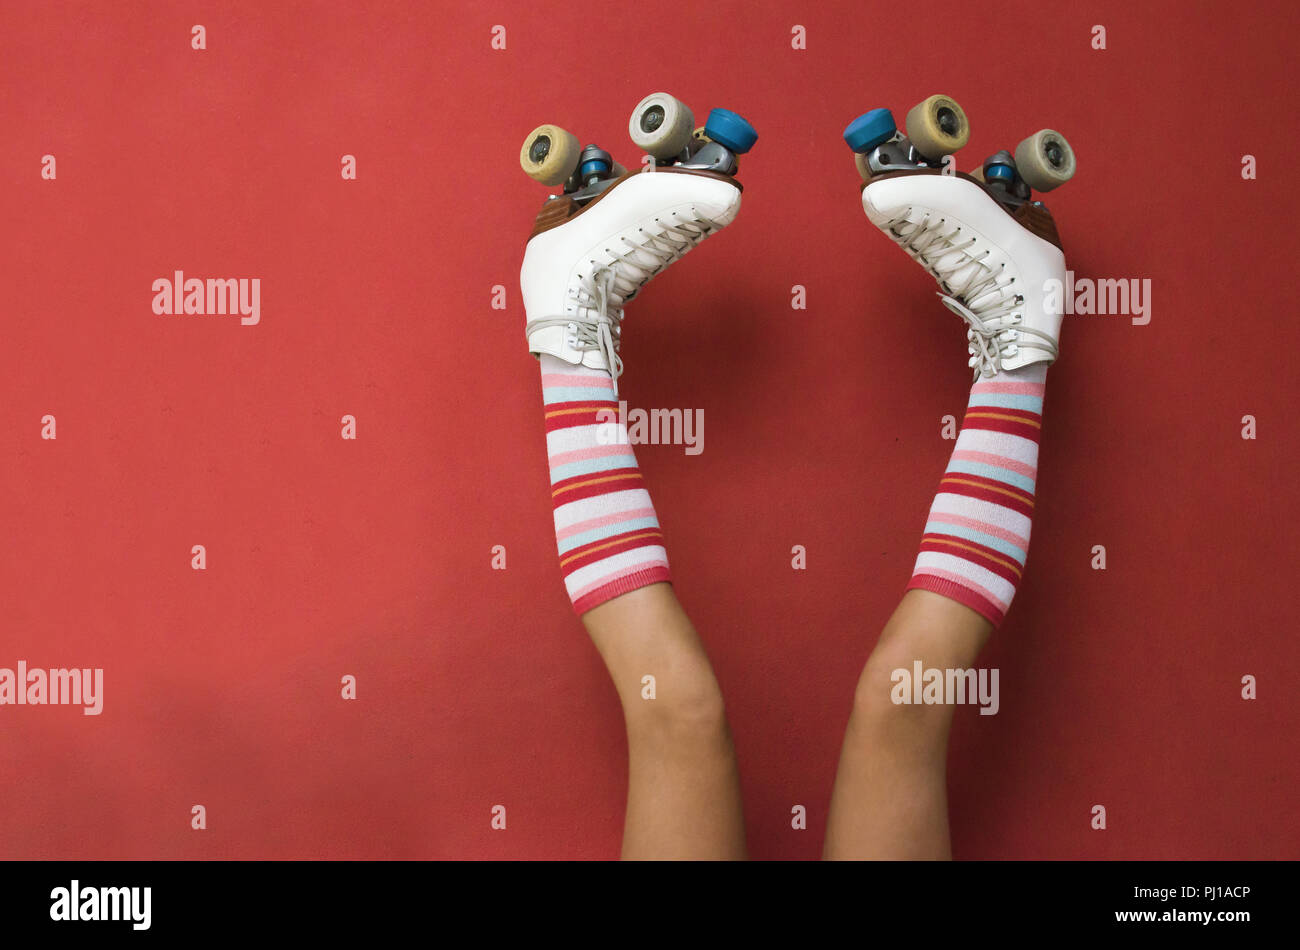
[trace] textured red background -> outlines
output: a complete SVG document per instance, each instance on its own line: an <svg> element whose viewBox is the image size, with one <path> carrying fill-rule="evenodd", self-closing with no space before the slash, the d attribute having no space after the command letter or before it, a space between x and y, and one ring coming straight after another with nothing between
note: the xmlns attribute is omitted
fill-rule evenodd
<svg viewBox="0 0 1300 950"><path fill-rule="evenodd" d="M646 445L638 454L667 535L679 595L710 646L737 737L752 853L759 858L816 857L844 722L860 665L906 581L931 497L950 450L939 421L966 404L963 335L923 274L865 222L843 125L881 103L900 113L933 91L958 97L974 123L961 168L1045 125L1064 131L1079 153L1079 176L1049 200L1079 276L1151 278L1154 318L1070 317L1049 388L1033 548L1025 586L980 664L1001 668L1002 713L959 712L951 760L952 825L957 857L1296 857L1295 387L1296 123L1288 116L1297 23L1295 4L999 4L996 17L974 3L662 3L562 9L548 4L244 4L7 3L0 12L0 177L4 192L0 665L104 667L106 711L97 719L65 707L0 707L0 854L6 857L605 857L617 854L625 783L624 735L613 688L568 605L554 553L537 370L525 349L517 267L542 190L518 172L517 149L530 127L553 120L635 162L626 117L642 95L663 87L704 113L722 104L750 117L761 141L743 161L744 207L738 222L655 282L629 311L623 389L633 405L705 409L705 453ZM151 282L177 269L198 277L261 277L263 321L153 315ZM359 677L358 701L338 698L343 673ZM1259 180L1240 180L1242 154L1258 156ZM359 440L339 439L342 414L357 415ZM192 804L207 806L209 830L189 830ZM340 180L339 157L358 157L359 180ZM38 438L44 413L58 416L58 441ZM808 806L808 830L789 829L791 805ZM488 827L493 804L508 806L508 831ZM790 570L791 545L807 546L808 571ZM1238 697L1245 673L1259 677L1258 701ZM1239 438L1244 413L1258 416L1258 441ZM1109 570L1090 570L1092 545L1107 546ZM57 156L58 181L38 177L43 154ZM190 50L192 24L207 26L208 50ZM508 571L489 570L494 544L507 546ZM792 285L807 286L808 310L789 309ZM489 308L494 284L508 287L509 310ZM1108 831L1088 827L1095 803L1109 810ZM507 26L508 50L489 48L492 25ZM808 50L790 49L792 25L807 26ZM208 547L207 572L188 566L196 543ZM1108 50L1089 48L1095 23L1108 27Z"/></svg>

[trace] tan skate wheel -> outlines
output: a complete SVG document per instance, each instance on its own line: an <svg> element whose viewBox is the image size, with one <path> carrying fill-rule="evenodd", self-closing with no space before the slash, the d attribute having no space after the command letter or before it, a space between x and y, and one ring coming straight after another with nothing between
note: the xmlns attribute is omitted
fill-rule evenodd
<svg viewBox="0 0 1300 950"><path fill-rule="evenodd" d="M970 127L964 112L955 100L941 95L933 95L912 108L906 116L905 125L908 137L921 155L931 160L938 160L957 151L965 145L969 139Z"/></svg>
<svg viewBox="0 0 1300 950"><path fill-rule="evenodd" d="M704 127L702 126L696 128L692 133L687 145L688 155L693 156L705 145L713 141L706 133Z"/></svg>
<svg viewBox="0 0 1300 950"><path fill-rule="evenodd" d="M985 182L984 174L982 165L977 167L970 173L973 178L981 183Z"/></svg>
<svg viewBox="0 0 1300 950"><path fill-rule="evenodd" d="M861 153L855 153L855 163L858 173L864 181L869 180L872 176L867 160L867 154Z"/></svg>
<svg viewBox="0 0 1300 950"><path fill-rule="evenodd" d="M686 148L691 138L694 125L692 112L685 104L668 94L660 92L645 97L634 110L629 121L629 134L634 144L657 159L665 160L674 158Z"/></svg>
<svg viewBox="0 0 1300 950"><path fill-rule="evenodd" d="M1041 192L1047 192L1063 184L1073 176L1076 170L1076 160L1072 148L1063 136L1051 129L1043 129L1020 142L1015 151L1016 168L1020 176L1031 188Z"/></svg>
<svg viewBox="0 0 1300 950"><path fill-rule="evenodd" d="M563 184L576 170L581 150L578 139L572 134L556 126L547 124L535 128L525 140L520 153L520 163L525 173L535 180L547 186Z"/></svg>

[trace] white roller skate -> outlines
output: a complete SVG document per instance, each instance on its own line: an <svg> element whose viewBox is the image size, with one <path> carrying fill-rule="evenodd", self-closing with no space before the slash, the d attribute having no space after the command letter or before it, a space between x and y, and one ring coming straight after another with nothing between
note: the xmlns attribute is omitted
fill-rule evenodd
<svg viewBox="0 0 1300 950"><path fill-rule="evenodd" d="M1074 175L1075 155L1063 136L1045 129L1019 143L1014 158L1004 150L988 158L974 176L957 172L950 156L967 143L970 128L960 105L946 96L932 96L910 110L906 122L907 136L898 130L888 109L875 109L854 120L844 132L863 178L862 202L868 218L938 280L942 302L967 324L969 363L977 377L1056 359L1063 313L1060 290L1065 280L1065 258L1052 216L1030 190L1049 191Z"/></svg>
<svg viewBox="0 0 1300 950"><path fill-rule="evenodd" d="M634 143L655 159L643 173L630 173L594 144L580 149L576 137L553 125L542 125L528 136L521 151L521 165L530 176L548 186L564 185L563 194L550 196L538 214L526 248L520 278L527 319L526 332L530 353L547 353L570 363L609 371L616 382L623 369L619 351L623 308L650 279L735 218L741 203L737 155L747 152L758 136L748 122L728 110L714 109L703 129L694 129L690 109L669 95L657 92L643 100L633 113L628 127Z"/></svg>

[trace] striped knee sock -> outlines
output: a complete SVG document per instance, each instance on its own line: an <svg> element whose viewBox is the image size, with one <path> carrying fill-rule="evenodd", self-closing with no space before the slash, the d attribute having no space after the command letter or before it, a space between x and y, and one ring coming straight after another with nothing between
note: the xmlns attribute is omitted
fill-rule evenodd
<svg viewBox="0 0 1300 950"><path fill-rule="evenodd" d="M970 607L999 626L1019 584L1026 559L1034 501L1036 470L1047 364L1039 363L974 382L960 434L930 512L909 589L927 589Z"/></svg>
<svg viewBox="0 0 1300 950"><path fill-rule="evenodd" d="M623 425L598 414L604 411L619 412L610 373L573 365L543 353L540 357L555 528L561 567L569 597L579 615L615 597L651 583L671 580L661 529Z"/></svg>

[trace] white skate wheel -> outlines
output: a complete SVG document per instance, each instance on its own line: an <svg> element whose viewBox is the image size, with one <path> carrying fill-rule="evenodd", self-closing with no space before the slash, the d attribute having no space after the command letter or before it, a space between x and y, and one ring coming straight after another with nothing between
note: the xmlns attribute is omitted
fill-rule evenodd
<svg viewBox="0 0 1300 950"><path fill-rule="evenodd" d="M686 148L694 129L694 122L692 112L685 104L668 94L660 92L645 97L634 110L629 121L629 134L634 144L642 150L660 160L667 160L676 157Z"/></svg>
<svg viewBox="0 0 1300 950"><path fill-rule="evenodd" d="M968 142L970 131L969 122L959 104L949 97L934 94L915 106L908 112L905 122L908 137L919 153L933 161L956 152Z"/></svg>
<svg viewBox="0 0 1300 950"><path fill-rule="evenodd" d="M855 163L858 173L864 181L869 180L872 176L867 160L868 158L867 154L861 153L854 153Z"/></svg>
<svg viewBox="0 0 1300 950"><path fill-rule="evenodd" d="M1076 162L1073 150L1064 137L1051 129L1043 129L1020 142L1015 151L1016 168L1021 177L1031 188L1041 192L1047 192L1063 184L1073 176L1076 170Z"/></svg>
<svg viewBox="0 0 1300 950"><path fill-rule="evenodd" d="M547 124L535 128L525 140L520 153L520 165L531 178L547 186L555 186L563 183L576 171L581 151L578 139L572 134L557 126Z"/></svg>

